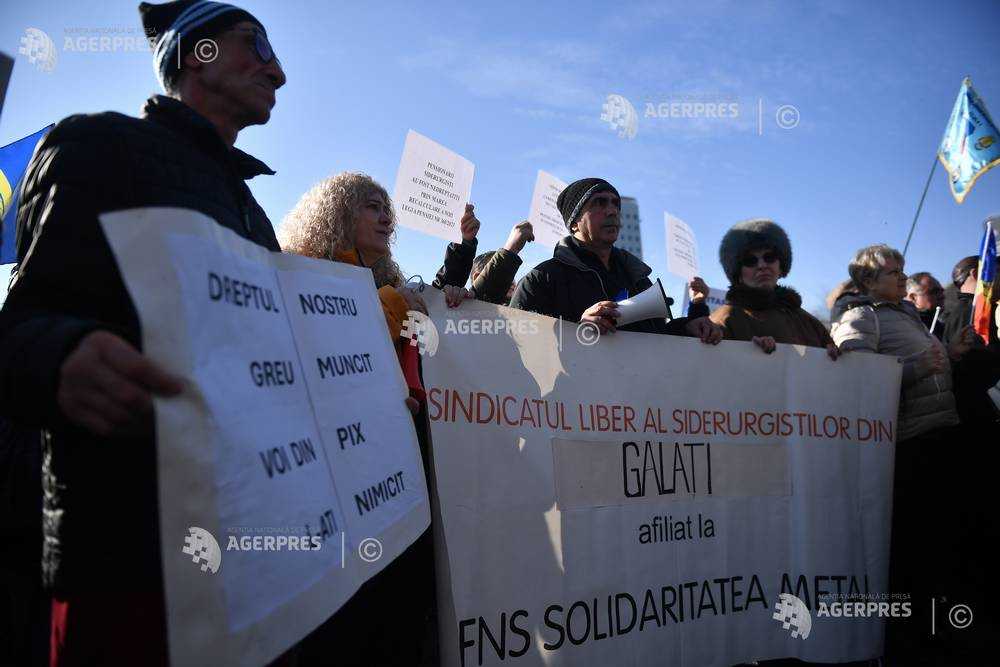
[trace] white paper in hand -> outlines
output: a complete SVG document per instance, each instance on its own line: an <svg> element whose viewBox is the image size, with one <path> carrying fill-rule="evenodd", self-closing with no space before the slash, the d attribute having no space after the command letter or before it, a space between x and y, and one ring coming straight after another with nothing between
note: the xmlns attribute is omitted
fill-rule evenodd
<svg viewBox="0 0 1000 667"><path fill-rule="evenodd" d="M470 161L410 129L407 136L397 176L393 197L396 215L400 225L455 242L462 242L460 222L470 196L475 166Z"/></svg>
<svg viewBox="0 0 1000 667"><path fill-rule="evenodd" d="M539 169L534 190L528 219L532 225L535 242L543 246L554 248L559 241L569 233L561 214L556 205L556 200L567 184L558 178Z"/></svg>
<svg viewBox="0 0 1000 667"><path fill-rule="evenodd" d="M698 251L696 239L692 229L683 221L665 212L667 263L668 271L689 281L699 273L698 264Z"/></svg>

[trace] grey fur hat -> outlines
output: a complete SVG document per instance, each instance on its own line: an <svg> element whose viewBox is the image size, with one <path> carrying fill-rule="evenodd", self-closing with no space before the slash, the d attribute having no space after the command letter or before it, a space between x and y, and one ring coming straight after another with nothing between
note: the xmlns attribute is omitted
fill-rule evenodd
<svg viewBox="0 0 1000 667"><path fill-rule="evenodd" d="M740 262L747 252L763 248L773 249L779 256L781 277L787 276L790 271L792 263L792 252L789 238L783 229L773 221L763 218L756 218L737 223L727 232L720 243L719 252L720 262L732 285L738 284L741 271Z"/></svg>

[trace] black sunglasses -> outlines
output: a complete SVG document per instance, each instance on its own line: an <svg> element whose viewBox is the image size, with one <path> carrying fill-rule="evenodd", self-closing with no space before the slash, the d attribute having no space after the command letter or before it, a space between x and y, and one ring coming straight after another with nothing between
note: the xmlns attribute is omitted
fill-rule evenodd
<svg viewBox="0 0 1000 667"><path fill-rule="evenodd" d="M267 64L277 59L272 48L269 41L264 33L258 29L254 28L248 28L244 29L234 29L233 32L237 32L246 35L253 35L253 40L252 45L255 53L258 58L263 64Z"/></svg>
<svg viewBox="0 0 1000 667"><path fill-rule="evenodd" d="M742 267L749 268L757 266L758 262L758 257L754 255L748 255L743 257L740 263ZM768 251L763 254L760 258L767 264L770 264L778 261L778 257L776 253Z"/></svg>

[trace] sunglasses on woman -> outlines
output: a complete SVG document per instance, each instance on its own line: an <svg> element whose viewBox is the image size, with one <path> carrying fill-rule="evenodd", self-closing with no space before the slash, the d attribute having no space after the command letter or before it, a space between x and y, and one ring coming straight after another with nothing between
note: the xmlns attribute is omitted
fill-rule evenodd
<svg viewBox="0 0 1000 667"><path fill-rule="evenodd" d="M759 260L757 256L751 254L743 257L740 263L744 268L749 268L757 266ZM778 261L778 257L776 253L769 251L758 257L766 264L770 264Z"/></svg>

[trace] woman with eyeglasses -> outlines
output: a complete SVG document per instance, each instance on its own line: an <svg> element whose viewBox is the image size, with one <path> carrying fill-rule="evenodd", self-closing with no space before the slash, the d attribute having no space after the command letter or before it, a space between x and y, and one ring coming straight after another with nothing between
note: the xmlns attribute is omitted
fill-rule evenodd
<svg viewBox="0 0 1000 667"><path fill-rule="evenodd" d="M737 224L728 231L721 242L719 251L720 261L731 283L724 305L713 312L710 319L723 327L725 339L751 341L767 353L774 352L777 343L794 344L826 348L831 359L836 359L839 352L824 325L801 307L801 297L794 289L777 284L779 279L787 276L791 268L792 252L788 237L780 226L768 219L752 219Z"/></svg>
<svg viewBox="0 0 1000 667"><path fill-rule="evenodd" d="M907 277L903 270L905 260L898 251L882 244L859 249L849 267L850 276L859 293L843 295L836 304L844 312L833 325L832 335L842 351L860 351L894 355L902 358L903 367L902 388L897 443L937 429L954 425L959 422L952 393L950 359L958 359L968 348L972 341L966 336L947 347L928 331L914 305L903 299L906 295Z"/></svg>
<svg viewBox="0 0 1000 667"><path fill-rule="evenodd" d="M968 589L962 573L963 567L955 558L962 550L959 544L964 538L960 529L968 497L964 492L958 505L950 504L956 493L928 492L930 480L969 479L974 472L957 470L956 452L967 444L956 409L949 358L957 359L971 343L964 338L947 347L924 326L914 305L905 299L907 279L902 254L882 243L859 249L849 267L849 274L859 294L844 294L836 304L844 312L833 325L832 335L841 350L896 355L902 362L902 381L896 437L889 586L892 593L906 594L915 601L912 619L889 619L886 656L896 661L889 664L912 664L932 656L942 637L929 644L930 605L915 602L943 596L963 598ZM951 526L947 534L929 536L927 526ZM968 483L969 492L974 494L976 484Z"/></svg>

